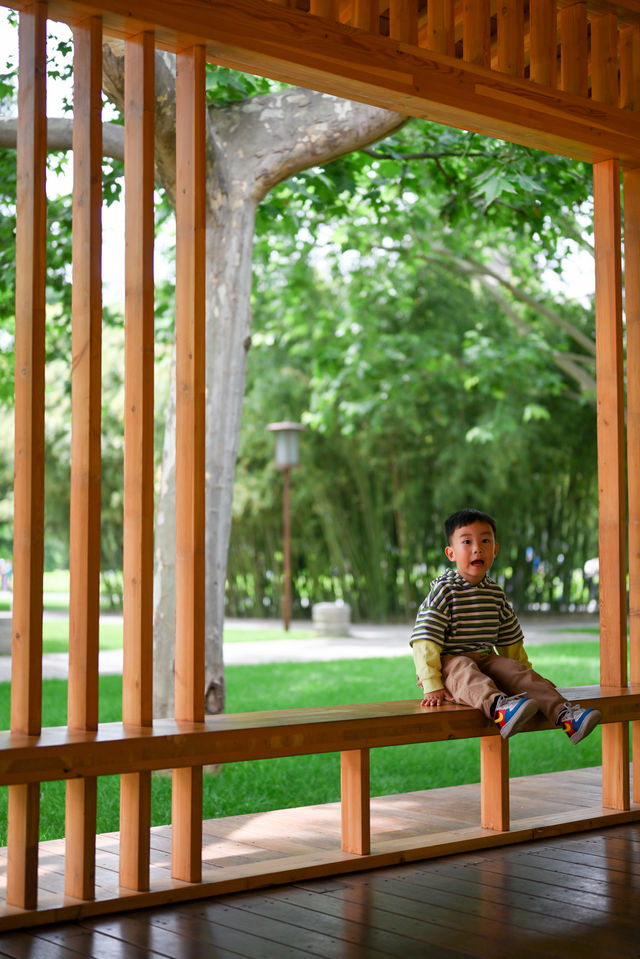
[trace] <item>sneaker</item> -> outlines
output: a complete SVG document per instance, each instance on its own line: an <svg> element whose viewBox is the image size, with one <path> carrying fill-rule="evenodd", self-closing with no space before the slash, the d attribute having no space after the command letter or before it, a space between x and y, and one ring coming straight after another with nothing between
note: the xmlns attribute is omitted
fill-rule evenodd
<svg viewBox="0 0 640 959"><path fill-rule="evenodd" d="M495 703L493 717L495 723L499 726L501 737L507 738L520 730L525 723L535 715L539 708L538 702L524 694L508 697L502 693Z"/></svg>
<svg viewBox="0 0 640 959"><path fill-rule="evenodd" d="M556 725L561 726L570 738L571 742L575 744L584 738L601 722L602 716L598 710L593 708L583 708L578 705L572 705L566 702L565 707L556 720Z"/></svg>

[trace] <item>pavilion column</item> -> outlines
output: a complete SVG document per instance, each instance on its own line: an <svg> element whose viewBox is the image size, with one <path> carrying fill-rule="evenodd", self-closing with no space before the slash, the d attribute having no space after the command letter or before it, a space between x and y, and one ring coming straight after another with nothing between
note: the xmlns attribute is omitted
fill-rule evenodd
<svg viewBox="0 0 640 959"><path fill-rule="evenodd" d="M204 721L204 637L205 573L204 558L205 536L204 508L205 376L205 259L206 173L205 53L203 47L194 47L177 54L176 99L176 631L175 654L175 719L190 723ZM172 800L172 874L174 878L196 883L201 877L202 843L202 767L174 768Z"/></svg>
<svg viewBox="0 0 640 959"><path fill-rule="evenodd" d="M101 342L102 328L101 277L102 232L101 215L102 191L102 126L101 122L102 28L100 17L91 17L74 28L73 232L72 343L72 436L71 447L68 725L70 729L97 730L98 721L98 662L100 601L101 463ZM97 778L70 779L66 784L65 833L65 894L82 899L93 899L95 879L95 842L97 807Z"/></svg>
<svg viewBox="0 0 640 959"><path fill-rule="evenodd" d="M46 240L46 36L47 4L36 2L21 11L19 25L19 76L18 94L16 270L14 528L13 566L14 570L11 703L11 731L36 736L41 731L42 670L42 590L44 535L44 402ZM8 806L7 903L22 908L35 908L37 904L39 817L39 783L9 786Z"/></svg>
<svg viewBox="0 0 640 959"><path fill-rule="evenodd" d="M154 35L147 31L125 41L125 365L123 601L123 724L151 727L153 716L153 595L154 419L154 134L155 113L154 66ZM151 772L143 771L121 776L120 813L120 882L123 887L139 890L149 889L151 790Z"/></svg>
<svg viewBox="0 0 640 959"><path fill-rule="evenodd" d="M596 292L596 344L599 534L600 628L601 685L619 687L627 684L626 523L626 464L624 434L624 375L622 309L620 185L620 169L618 160L608 160L593 165ZM627 723L614 723L602 727L603 781L603 805L610 808L629 809L629 751Z"/></svg>
<svg viewBox="0 0 640 959"><path fill-rule="evenodd" d="M624 209L625 298L627 349L627 447L629 530L629 608L630 630L630 683L640 683L640 169L626 170L623 177ZM640 803L640 722L633 722L632 729L634 767L633 800Z"/></svg>

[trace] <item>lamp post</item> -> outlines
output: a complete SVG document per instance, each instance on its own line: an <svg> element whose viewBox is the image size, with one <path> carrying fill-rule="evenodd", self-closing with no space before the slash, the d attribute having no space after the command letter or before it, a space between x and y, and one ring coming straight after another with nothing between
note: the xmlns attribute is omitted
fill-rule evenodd
<svg viewBox="0 0 640 959"><path fill-rule="evenodd" d="M304 425L288 421L268 424L267 429L274 432L276 441L275 452L275 467L283 471L283 586L282 613L285 631L288 631L291 619L291 577L290 544L291 533L290 526L290 470L299 464L299 432L305 428Z"/></svg>

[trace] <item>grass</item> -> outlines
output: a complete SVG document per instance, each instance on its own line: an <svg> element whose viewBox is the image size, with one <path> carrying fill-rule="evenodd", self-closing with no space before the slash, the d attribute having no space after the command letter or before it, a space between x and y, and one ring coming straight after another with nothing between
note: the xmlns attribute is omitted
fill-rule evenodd
<svg viewBox="0 0 640 959"><path fill-rule="evenodd" d="M293 629L286 633L280 625L259 628L225 627L225 642L270 641L274 639L306 640L314 637L315 633L312 629ZM60 616L53 618L46 617L43 621L43 652L48 653L59 653L68 652L69 636L69 617ZM123 628L121 622L104 619L100 623L99 648L103 650L122 649L123 641Z"/></svg>
<svg viewBox="0 0 640 959"><path fill-rule="evenodd" d="M387 659L235 666L226 667L228 712L416 698L416 689L410 656ZM340 788L339 754L327 754L228 764L204 776L203 818L209 818L339 800ZM375 749L371 758L371 795L383 795L479 781L479 740L464 740ZM510 769L512 777L601 764L599 729L576 748L561 732L553 730L515 737L510 744ZM595 641L543 645L529 650L536 669L561 686L598 683L599 647ZM64 834L64 782L54 782L41 785L41 839L57 838ZM100 777L98 795L98 833L118 830L119 777ZM43 684L43 713L45 726L66 724L66 680L46 680ZM119 721L121 716L121 676L102 676L100 680L100 721ZM155 826L170 822L171 778L165 774L153 774L152 821ZM0 683L0 729L9 727L9 683ZM0 846L6 843L7 789L0 789Z"/></svg>

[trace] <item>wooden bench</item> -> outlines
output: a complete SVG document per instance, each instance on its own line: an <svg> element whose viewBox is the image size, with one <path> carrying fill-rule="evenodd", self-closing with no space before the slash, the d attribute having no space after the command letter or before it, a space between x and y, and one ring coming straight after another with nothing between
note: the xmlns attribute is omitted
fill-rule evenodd
<svg viewBox="0 0 640 959"><path fill-rule="evenodd" d="M421 707L417 700L228 714L208 718L204 723L193 724L156 720L151 728L125 726L119 723L102 724L96 733L74 732L65 727L47 728L37 737L0 733L0 785L10 785L128 773L330 752L341 753L341 796L342 846L332 866L317 874L334 874L344 870L345 853L371 860L372 864L385 864L371 854L369 759L372 748L470 738L480 738L481 774L481 829L504 833L510 829L508 742L502 739L496 726L473 708L450 704L437 707ZM560 690L567 700L600 709L604 724L621 724L640 719L640 685L622 688L590 686ZM140 893L140 906L177 898L174 890ZM529 723L524 732L552 728L542 717ZM79 915L105 911L103 903L93 911L87 902ZM400 860L421 854L408 844ZM127 890L127 907L136 906L136 894ZM640 818L640 810L632 810L625 820ZM264 883L254 878L252 887L274 881L273 875ZM6 928L6 915L0 918L0 928ZM218 884L220 892L235 888ZM57 909L56 918L64 918L66 914ZM617 808L631 809L628 801ZM194 895L202 895L205 882ZM445 851L459 851L456 845Z"/></svg>

